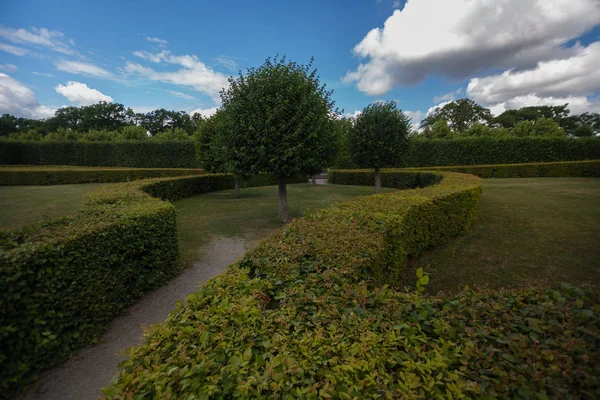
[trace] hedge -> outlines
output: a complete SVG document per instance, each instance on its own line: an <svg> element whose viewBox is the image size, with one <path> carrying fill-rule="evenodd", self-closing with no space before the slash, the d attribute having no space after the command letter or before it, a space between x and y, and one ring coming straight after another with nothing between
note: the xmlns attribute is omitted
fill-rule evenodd
<svg viewBox="0 0 600 400"><path fill-rule="evenodd" d="M428 174L441 178L440 184L351 200L303 219L296 219L187 298L184 305L179 303L165 323L152 328L144 344L134 349L104 393L108 399L179 398L475 398L596 398L600 388L598 290L567 287L549 290L528 288L520 291L475 292L468 289L454 297L442 299L395 289L403 260L465 231L477 212L481 183L476 177L444 172L423 173L396 171L387 173L389 182L399 182L399 187L419 186ZM333 171L336 178L357 181L357 171Z"/></svg>
<svg viewBox="0 0 600 400"><path fill-rule="evenodd" d="M0 185L53 185L64 184L121 182L151 178L177 176L186 176L205 173L202 169L177 169L159 168L151 169L84 167L52 166L23 166L0 166Z"/></svg>
<svg viewBox="0 0 600 400"><path fill-rule="evenodd" d="M0 233L0 398L19 391L36 378L38 373L65 360L71 351L94 341L104 330L111 319L137 300L142 294L160 285L180 272L175 210L173 205L158 198L172 200L216 190L233 188L234 181L231 175L208 175L144 180L103 187L86 195L85 208L75 215L58 220L30 226L20 231ZM245 187L277 182L276 178L260 175L244 183ZM309 177L298 177L290 181L306 181Z"/></svg>
<svg viewBox="0 0 600 400"><path fill-rule="evenodd" d="M198 167L193 141L130 141L108 142L82 142L76 141L54 142L24 141L0 140L0 165L65 165L88 166L104 166L146 168L191 168Z"/></svg>

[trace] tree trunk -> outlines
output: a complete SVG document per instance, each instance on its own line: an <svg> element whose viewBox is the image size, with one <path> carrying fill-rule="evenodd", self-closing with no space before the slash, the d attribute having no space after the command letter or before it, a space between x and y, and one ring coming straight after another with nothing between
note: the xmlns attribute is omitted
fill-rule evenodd
<svg viewBox="0 0 600 400"><path fill-rule="evenodd" d="M313 175L312 178L312 185L316 185L316 175Z"/></svg>
<svg viewBox="0 0 600 400"><path fill-rule="evenodd" d="M280 176L278 184L280 189L278 190L279 196L279 212L278 217L281 221L285 223L289 221L288 207L287 196L287 191L286 180L285 176Z"/></svg>
<svg viewBox="0 0 600 400"><path fill-rule="evenodd" d="M235 181L235 196L236 198L240 198L240 182L239 178L236 178Z"/></svg>
<svg viewBox="0 0 600 400"><path fill-rule="evenodd" d="M381 183L380 168L378 167L376 168L375 169L375 190L376 194L379 194L381 191Z"/></svg>

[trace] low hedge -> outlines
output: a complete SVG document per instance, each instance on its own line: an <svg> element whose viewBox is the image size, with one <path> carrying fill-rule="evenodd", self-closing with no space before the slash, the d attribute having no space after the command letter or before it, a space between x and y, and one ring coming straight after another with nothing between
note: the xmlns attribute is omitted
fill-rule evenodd
<svg viewBox="0 0 600 400"><path fill-rule="evenodd" d="M61 165L94 166L129 167L138 168L195 168L199 166L197 160L193 141L124 141L102 142L83 142L77 141L53 142L0 140L0 165Z"/></svg>
<svg viewBox="0 0 600 400"><path fill-rule="evenodd" d="M0 399L13 394L35 379L38 373L66 359L72 350L93 342L104 330L111 319L137 300L142 294L160 285L180 272L175 210L172 204L159 199L177 199L216 190L232 188L235 181L231 175L206 175L152 179L107 186L87 194L84 209L75 215L58 220L30 226L20 231L0 233ZM255 186L276 182L275 178L261 175L245 182L244 186ZM306 181L308 177L298 177L290 181Z"/></svg>
<svg viewBox="0 0 600 400"><path fill-rule="evenodd" d="M359 198L292 222L265 241L222 274L199 288L172 312L166 322L151 329L144 344L134 349L104 393L108 399L177 398L464 398L595 398L600 388L598 301L600 296L594 288L525 289L520 291L476 292L468 290L452 298L437 298L395 289L405 259L465 231L477 212L481 183L476 177L444 172L390 172L401 187L421 186L418 182L429 174L441 178L439 185ZM332 171L336 179L356 179L358 171Z"/></svg>
<svg viewBox="0 0 600 400"><path fill-rule="evenodd" d="M122 182L136 180L152 178L178 176L187 176L205 173L202 169L180 169L158 168L153 169L125 168L76 167L62 166L45 166L41 167L37 166L29 166L25 167L17 166L2 166L0 169L0 185L54 185L65 184Z"/></svg>
<svg viewBox="0 0 600 400"><path fill-rule="evenodd" d="M513 178L536 177L600 177L600 160L593 160L591 161L576 161L566 162L544 163L513 164L495 165L456 166L452 167L438 167L420 168L420 170L427 170L450 171L475 175L484 178Z"/></svg>

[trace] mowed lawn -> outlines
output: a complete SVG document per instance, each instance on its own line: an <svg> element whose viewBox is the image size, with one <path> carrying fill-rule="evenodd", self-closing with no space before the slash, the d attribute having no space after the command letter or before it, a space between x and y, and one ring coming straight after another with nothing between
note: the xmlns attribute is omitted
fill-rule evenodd
<svg viewBox="0 0 600 400"><path fill-rule="evenodd" d="M83 195L87 192L108 184L102 182L97 184L78 184L43 186L0 186L0 229L16 229L48 218L52 219L63 217L77 211L83 207L84 203Z"/></svg>
<svg viewBox="0 0 600 400"><path fill-rule="evenodd" d="M241 189L241 198L235 198L232 190L214 192L180 200L174 203L177 210L179 239L183 263L187 265L201 257L201 247L215 237L225 237L242 238L250 242L257 240L280 228L282 224L277 220L278 208L278 197L277 186L269 186ZM360 195L369 195L374 193L374 187L331 185L312 185L308 183L287 185L290 216L298 218L308 212L328 207L338 202L344 201ZM382 188L383 193L393 189Z"/></svg>
<svg viewBox="0 0 600 400"><path fill-rule="evenodd" d="M427 290L431 293L442 291L450 293L465 285L486 285L491 288L511 287L532 284L551 284L558 281L580 284L589 282L595 284L600 283L600 179L590 178L523 178L519 179L485 179L482 194L480 212L469 233L413 261L407 272L407 282L414 282L413 275L416 268L422 267L431 274Z"/></svg>

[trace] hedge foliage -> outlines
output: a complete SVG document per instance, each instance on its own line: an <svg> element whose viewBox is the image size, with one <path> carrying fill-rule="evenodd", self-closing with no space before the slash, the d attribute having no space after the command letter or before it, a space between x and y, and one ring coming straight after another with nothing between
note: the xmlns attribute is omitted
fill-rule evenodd
<svg viewBox="0 0 600 400"><path fill-rule="evenodd" d="M578 161L566 162L544 163L511 164L497 165L453 166L455 167L440 167L420 168L420 170L428 170L449 171L470 174L483 178L514 178L537 177L600 177L600 160L594 160L592 161Z"/></svg>
<svg viewBox="0 0 600 400"><path fill-rule="evenodd" d="M104 187L87 194L84 209L73 216L28 227L20 231L0 233L0 398L20 390L34 379L39 372L64 360L72 350L94 341L104 330L109 321L146 292L160 285L180 272L175 210L173 205L160 199L172 200L216 190L233 188L234 182L233 175L207 175L151 179ZM244 186L258 186L277 182L275 177L260 175L245 182ZM291 181L306 181L308 177L298 177Z"/></svg>
<svg viewBox="0 0 600 400"><path fill-rule="evenodd" d="M202 169L174 169L165 168L145 169L123 168L79 167L57 166L5 166L0 168L0 185L50 185L67 184L90 183L100 182L104 183L113 182L120 182L152 178L178 176L186 176L205 173Z"/></svg>
<svg viewBox="0 0 600 400"><path fill-rule="evenodd" d="M105 393L108 399L177 398L409 398L596 398L600 390L599 337L599 291L566 287L551 290L529 289L518 291L477 292L466 290L453 298L438 298L394 289L405 258L466 231L477 210L481 184L477 177L444 172L389 172L387 182L404 188L418 186L424 181L441 181L435 185L352 200L291 223L266 240L222 274L201 287L174 310L164 324L153 327L142 346L133 349ZM335 171L336 178L356 181L357 171Z"/></svg>
<svg viewBox="0 0 600 400"><path fill-rule="evenodd" d="M139 168L191 168L198 167L193 141L129 141L107 142L51 141L47 142L0 140L0 165L60 165L128 167Z"/></svg>

